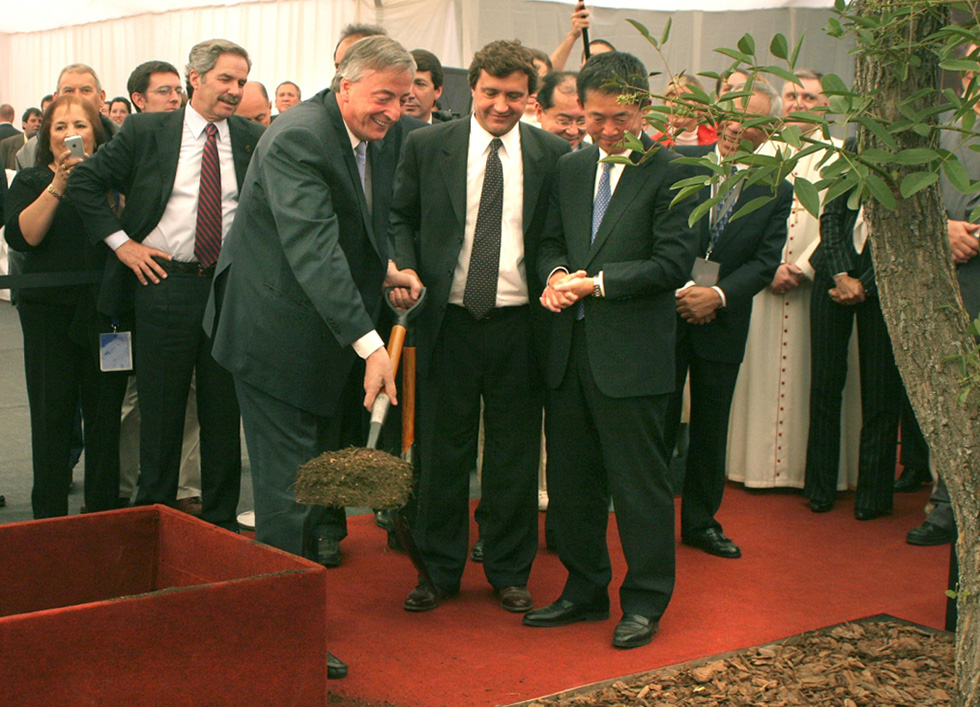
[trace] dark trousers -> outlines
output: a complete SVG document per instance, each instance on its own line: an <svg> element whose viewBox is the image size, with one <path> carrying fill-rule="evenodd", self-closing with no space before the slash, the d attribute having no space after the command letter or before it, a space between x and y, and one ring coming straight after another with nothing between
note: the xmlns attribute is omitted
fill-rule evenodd
<svg viewBox="0 0 980 707"><path fill-rule="evenodd" d="M34 485L32 492L32 506L35 519L67 515L71 440L80 398L85 428L85 506L88 511L110 510L119 507L119 430L121 402L125 389L126 373L101 373L96 355L97 348L94 306L90 315L79 310L85 305L32 303L22 301L18 307L23 332L26 382L31 418Z"/></svg>
<svg viewBox="0 0 980 707"><path fill-rule="evenodd" d="M315 561L317 557L316 535L320 534L340 540L347 536L345 509L300 504L296 502L294 486L298 468L323 452L353 445L363 446L363 408L359 407L362 396L363 365L359 365L349 376L342 403L333 417L324 418L295 407L239 379L236 382L251 470L256 518L256 539L283 550Z"/></svg>
<svg viewBox="0 0 980 707"><path fill-rule="evenodd" d="M569 573L561 598L599 608L607 607L611 568L606 538L610 495L614 503L618 530L628 569L619 591L623 611L658 619L665 611L673 592L675 573L674 505L666 466L667 452L662 431L668 395L611 398L597 388L588 358L584 324L575 323L568 370L559 388L550 391L545 419L548 454L549 511L561 561Z"/></svg>
<svg viewBox="0 0 980 707"><path fill-rule="evenodd" d="M874 297L856 305L840 305L829 298L828 290L835 286L829 278L818 276L814 285L811 303L811 383L810 420L804 493L807 498L820 503L831 502L835 495L839 470L841 427L841 399L847 373L847 348L856 316L857 321L861 383L862 428L860 438L858 482L855 503L856 508L885 512L892 509L896 458L897 432L901 407L902 385L893 357L891 344L878 299Z"/></svg>
<svg viewBox="0 0 980 707"><path fill-rule="evenodd" d="M204 311L210 292L211 278L172 272L158 284L138 288L136 294L136 330L135 357L137 384L141 413L140 454L140 479L136 504L160 503L173 506L176 502L185 413L191 378L196 371L197 405L200 426L202 519L226 528L237 530L236 514L241 482L241 452L239 410L232 376L211 357L211 342L202 327Z"/></svg>
<svg viewBox="0 0 980 707"><path fill-rule="evenodd" d="M492 587L525 586L537 548L537 473L540 450L541 382L532 355L529 307L495 309L488 320L475 321L465 309L449 304L433 354L430 373L419 380L420 484L415 536L435 585L446 591L457 591L467 558L469 534L469 474L477 449L481 398L484 406L484 447L482 473L481 524L484 541L484 571Z"/></svg>
<svg viewBox="0 0 980 707"><path fill-rule="evenodd" d="M725 471L729 420L731 404L740 364L708 360L696 353L690 334L691 327L696 326L679 319L677 329L675 392L671 395L667 413L667 448L673 451L680 421L685 381L690 374L690 407L689 444L684 478L681 517L682 538L705 530L722 528L715 516L722 502L725 485Z"/></svg>

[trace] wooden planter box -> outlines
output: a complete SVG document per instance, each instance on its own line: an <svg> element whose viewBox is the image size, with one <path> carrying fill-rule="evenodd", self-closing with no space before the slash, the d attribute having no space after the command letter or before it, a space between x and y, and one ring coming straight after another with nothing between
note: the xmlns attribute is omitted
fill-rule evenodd
<svg viewBox="0 0 980 707"><path fill-rule="evenodd" d="M327 704L326 571L319 565L256 542L160 505L62 518L0 525L0 702L4 705L295 705L304 707Z"/></svg>

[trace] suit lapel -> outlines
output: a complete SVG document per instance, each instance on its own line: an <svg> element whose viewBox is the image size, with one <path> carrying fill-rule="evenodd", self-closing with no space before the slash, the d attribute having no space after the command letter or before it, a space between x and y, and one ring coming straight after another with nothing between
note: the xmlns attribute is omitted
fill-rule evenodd
<svg viewBox="0 0 980 707"><path fill-rule="evenodd" d="M363 224L368 237L379 257L383 257L386 250L380 247L372 225L372 221L361 182L354 153L347 130L334 93L330 91L324 98L325 106L338 143L340 152L359 203Z"/></svg>
<svg viewBox="0 0 980 707"><path fill-rule="evenodd" d="M455 124L460 127L453 131L451 136L443 143L440 170L458 225L461 230L465 228L466 213L466 198L467 168L470 128L469 120L462 119Z"/></svg>
<svg viewBox="0 0 980 707"><path fill-rule="evenodd" d="M544 154L533 134L533 129L520 121L519 125L521 144L523 175L523 209L522 216L524 228L528 229L533 222L535 210L539 200L539 194L544 177L543 171L540 167Z"/></svg>
<svg viewBox="0 0 980 707"><path fill-rule="evenodd" d="M228 119L229 130L238 190L241 194L250 158L255 146L255 141L249 138L248 133L243 130L241 123L232 117Z"/></svg>
<svg viewBox="0 0 980 707"><path fill-rule="evenodd" d="M161 215L170 197L176 177L177 168L180 155L180 150L184 120L184 109L171 113L160 130L156 132L157 153L160 164Z"/></svg>
<svg viewBox="0 0 980 707"><path fill-rule="evenodd" d="M580 163L568 171L572 180L569 189L569 207L571 211L567 223L575 230L567 235L566 239L570 263L576 268L583 267L590 250L592 213L594 197L596 166L599 155L598 147L590 146L574 157Z"/></svg>

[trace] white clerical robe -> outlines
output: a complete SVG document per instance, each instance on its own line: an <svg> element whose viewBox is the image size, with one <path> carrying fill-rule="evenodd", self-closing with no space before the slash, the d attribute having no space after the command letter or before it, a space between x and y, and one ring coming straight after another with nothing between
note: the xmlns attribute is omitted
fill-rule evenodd
<svg viewBox="0 0 980 707"><path fill-rule="evenodd" d="M802 285L784 294L775 294L768 288L755 295L745 354L734 393L730 419L727 464L727 478L753 488L791 487L802 488L804 484L809 417L810 383L810 304L814 271L808 260L819 243L819 219L810 215L794 196L782 262L795 264L808 278ZM841 459L838 489L856 485L861 422L859 370L856 331L851 337L848 358L848 375L843 397ZM820 179L817 165L823 153L817 152L801 159L789 180L801 176L815 183ZM775 144L771 142L760 148L760 153L775 154ZM781 143L779 149L785 151L794 149Z"/></svg>

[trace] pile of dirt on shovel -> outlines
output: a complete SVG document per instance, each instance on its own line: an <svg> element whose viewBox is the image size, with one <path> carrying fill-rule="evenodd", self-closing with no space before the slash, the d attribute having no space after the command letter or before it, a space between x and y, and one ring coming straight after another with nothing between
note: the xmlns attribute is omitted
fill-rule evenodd
<svg viewBox="0 0 980 707"><path fill-rule="evenodd" d="M363 507L382 509L399 507L407 501L412 487L412 467L410 463L381 450L352 447L341 450L326 452L306 463L298 470L295 488L297 501L305 504L342 507Z"/></svg>

